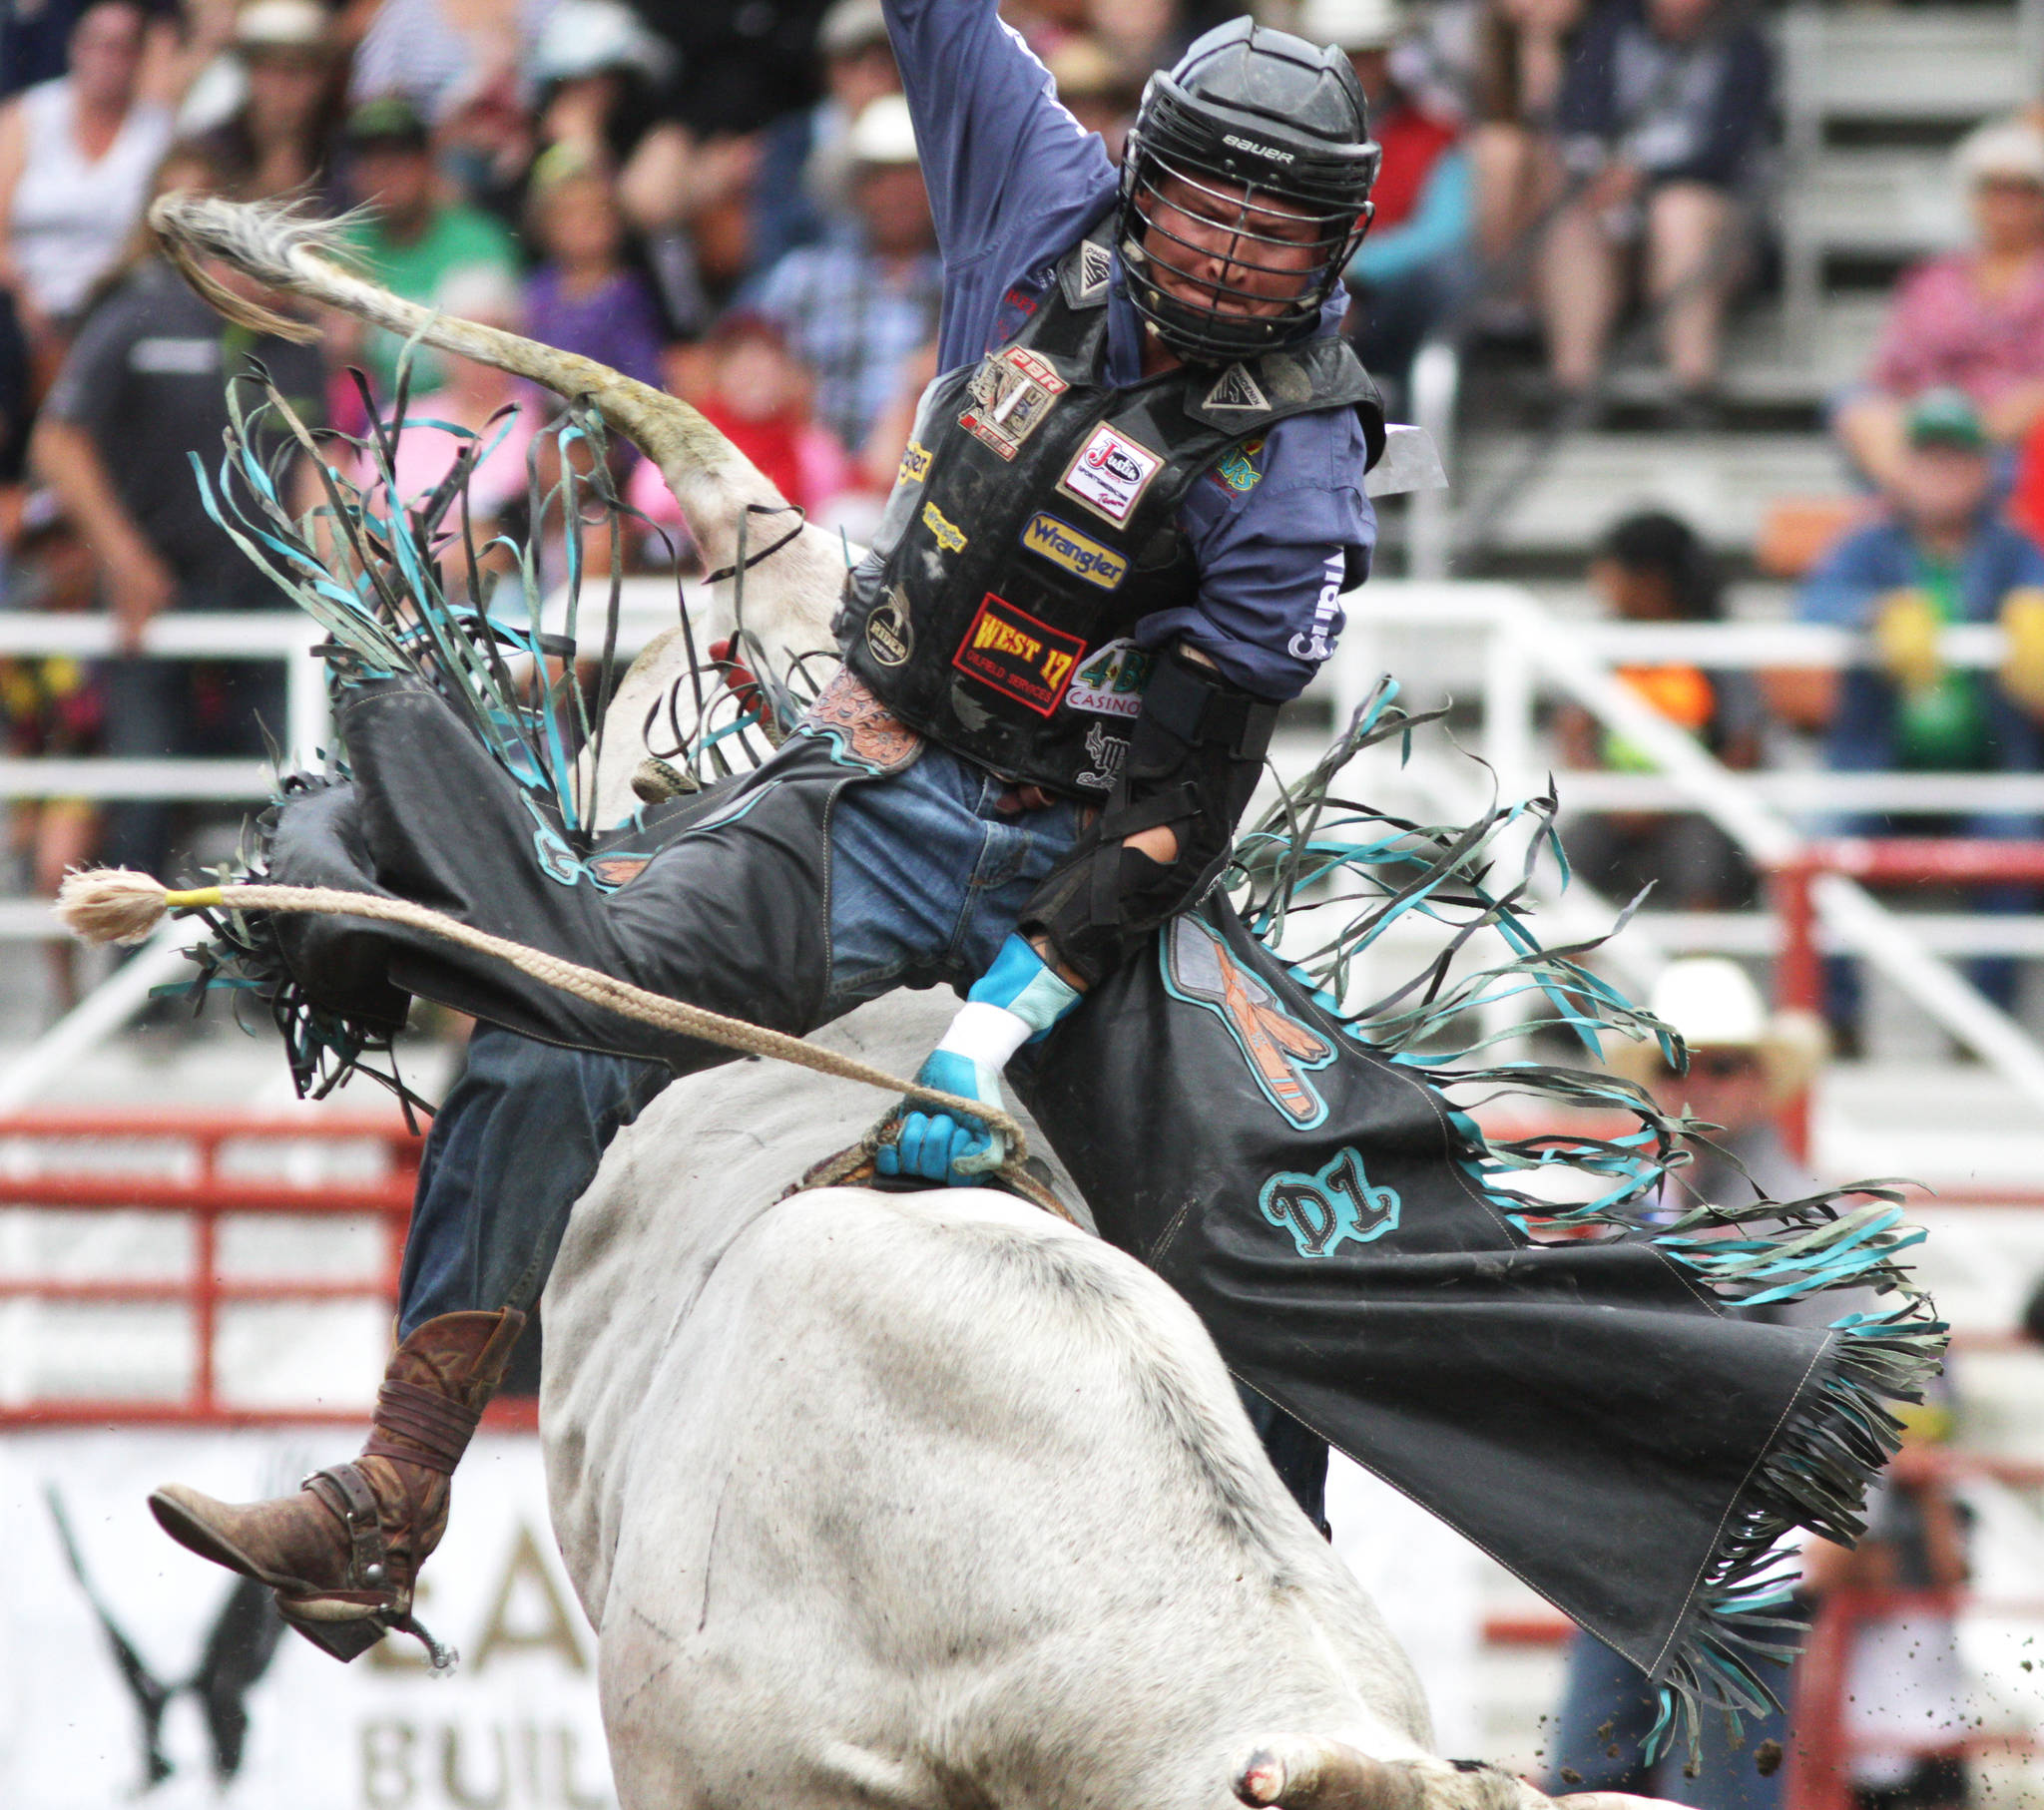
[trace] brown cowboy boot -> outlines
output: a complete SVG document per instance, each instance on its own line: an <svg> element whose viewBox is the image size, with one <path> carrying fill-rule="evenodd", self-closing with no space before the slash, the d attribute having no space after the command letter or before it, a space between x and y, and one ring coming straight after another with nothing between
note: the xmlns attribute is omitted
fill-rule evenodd
<svg viewBox="0 0 2044 1810"><path fill-rule="evenodd" d="M170 1536L200 1556L273 1587L283 1618L315 1644L346 1662L395 1628L414 1633L426 1645L437 1669L454 1661L410 1615L417 1570L441 1540L447 1520L451 1477L517 1343L526 1315L508 1310L441 1314L418 1327L397 1349L387 1369L367 1442L359 1459L313 1473L294 1496L244 1506L224 1504L179 1484L152 1493L150 1508Z"/></svg>

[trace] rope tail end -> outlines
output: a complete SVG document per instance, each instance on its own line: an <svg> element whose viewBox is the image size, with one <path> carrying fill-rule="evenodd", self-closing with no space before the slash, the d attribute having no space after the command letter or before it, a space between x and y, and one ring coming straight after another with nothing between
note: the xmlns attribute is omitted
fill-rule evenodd
<svg viewBox="0 0 2044 1810"><path fill-rule="evenodd" d="M151 876L128 869L97 869L71 872L62 880L54 909L61 923L72 935L89 944L137 944L147 940L171 907L190 908L221 903L219 887L175 893Z"/></svg>

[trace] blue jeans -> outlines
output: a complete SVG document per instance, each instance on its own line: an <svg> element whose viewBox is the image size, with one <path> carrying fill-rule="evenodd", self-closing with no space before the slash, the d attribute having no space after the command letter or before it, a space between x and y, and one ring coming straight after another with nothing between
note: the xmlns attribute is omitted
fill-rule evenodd
<svg viewBox="0 0 2044 1810"><path fill-rule="evenodd" d="M1733 1747L1723 1712L1704 1711L1699 1769L1695 1778L1685 1776L1686 1755L1678 1749L1666 1750L1651 1765L1642 1759L1641 1748L1657 1716L1655 1694L1638 1669L1602 1642L1579 1630L1570 1640L1565 1686L1546 1789L1553 1794L1602 1791L1655 1795L1703 1810L1780 1810L1785 1771L1764 1778L1756 1767L1756 1750L1769 1739L1787 1746L1789 1737L1785 1713L1743 1718L1741 1745ZM1779 1695L1788 1696L1789 1673L1776 1673L1768 1680Z"/></svg>
<svg viewBox="0 0 2044 1810"><path fill-rule="evenodd" d="M529 1311L544 1286L573 1204L592 1180L608 1143L674 1077L663 1064L560 1048L479 1023L464 1071L436 1116L426 1146L400 1281L399 1333L442 1313L509 1306ZM1003 782L946 749L929 743L909 766L890 775L846 783L830 809L827 916L829 955L819 1025L899 986L968 988L990 965L1035 888L1073 846L1081 807L1069 800L1014 815L998 809ZM777 953L766 948L730 950L730 962L767 974Z"/></svg>

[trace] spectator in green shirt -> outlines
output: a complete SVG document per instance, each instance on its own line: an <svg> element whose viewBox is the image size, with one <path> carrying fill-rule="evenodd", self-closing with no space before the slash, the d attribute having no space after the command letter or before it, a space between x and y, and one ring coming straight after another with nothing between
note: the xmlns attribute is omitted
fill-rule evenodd
<svg viewBox="0 0 2044 1810"><path fill-rule="evenodd" d="M344 133L349 185L356 200L374 211L349 236L366 272L399 295L426 305L437 305L445 284L479 268L517 280L520 265L514 240L501 223L476 208L444 197L423 120L407 99L387 94L362 103L349 117ZM367 329L358 356L383 394L390 395L403 340L381 329ZM438 359L422 350L415 356L413 388L420 393L440 386L445 376Z"/></svg>
<svg viewBox="0 0 2044 1810"><path fill-rule="evenodd" d="M1865 632L1874 663L1833 673L1775 674L1769 687L1776 708L1793 722L1825 732L1827 765L1838 771L2036 772L2044 769L2044 676L2037 625L2044 612L2044 553L1999 511L1990 439L1975 404L1957 388L1940 388L1917 397L1906 416L1906 446L1885 513L1845 536L1812 571L1796 602L1800 621ZM1831 826L1838 833L1866 835L1953 833L1968 837L2025 840L2038 832L2032 815L1982 811L1944 820L1852 815ZM1949 625L1998 623L2008 634L2008 655L1998 673L1952 669L1942 658L1940 634ZM1976 984L2005 1007L2015 999L2014 962L1997 956L1968 964ZM1834 1033L1850 1041L1858 1002L1846 970L1834 970L1830 1001ZM1974 888L1975 909L2017 913L2034 908L2029 887Z"/></svg>

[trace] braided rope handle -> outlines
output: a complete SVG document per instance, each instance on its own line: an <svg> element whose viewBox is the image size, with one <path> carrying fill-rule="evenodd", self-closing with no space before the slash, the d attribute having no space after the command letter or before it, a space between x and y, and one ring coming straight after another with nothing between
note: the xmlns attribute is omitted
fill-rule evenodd
<svg viewBox="0 0 2044 1810"><path fill-rule="evenodd" d="M1001 1170L1019 1169L1027 1154L1027 1139L1016 1119L1001 1109L894 1077L882 1069L801 1039L660 995L593 969L486 932L411 901L333 888L275 885L228 884L188 891L166 890L164 906L182 911L215 908L367 918L407 926L504 962L548 986L625 1017L746 1054L766 1057L901 1095L908 1101L986 1125L1008 1142L1009 1155Z"/></svg>

